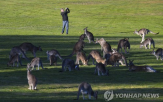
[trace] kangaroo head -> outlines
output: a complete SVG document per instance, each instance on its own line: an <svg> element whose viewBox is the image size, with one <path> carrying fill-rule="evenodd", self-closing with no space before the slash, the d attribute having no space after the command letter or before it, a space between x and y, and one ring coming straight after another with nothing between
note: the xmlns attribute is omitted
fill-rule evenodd
<svg viewBox="0 0 163 102"><path fill-rule="evenodd" d="M129 60L129 65L128 63L129 66L134 65L133 62L135 60Z"/></svg>
<svg viewBox="0 0 163 102"><path fill-rule="evenodd" d="M137 29L132 33L135 34L137 33Z"/></svg>
<svg viewBox="0 0 163 102"><path fill-rule="evenodd" d="M31 68L31 64L29 62L27 65L27 69L30 69Z"/></svg>
<svg viewBox="0 0 163 102"><path fill-rule="evenodd" d="M87 30L88 27L87 27L82 30Z"/></svg>

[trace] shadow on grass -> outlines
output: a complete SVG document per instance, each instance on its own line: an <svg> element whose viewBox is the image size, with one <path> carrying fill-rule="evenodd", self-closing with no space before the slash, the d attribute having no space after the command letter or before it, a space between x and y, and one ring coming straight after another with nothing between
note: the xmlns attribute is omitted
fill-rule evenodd
<svg viewBox="0 0 163 102"><path fill-rule="evenodd" d="M25 92L0 92L1 96L1 102L9 101L24 102L45 102L43 101L50 102L57 102L59 101L64 102L62 101L70 102L75 101L73 102L77 101L75 100L77 96L77 88L76 91L66 92L57 92L54 90L53 92L47 93L38 93L39 90L33 91L29 90ZM119 102L117 101L124 102L143 102L150 102L152 101L157 102L161 102L162 100L160 98L163 93L161 90L163 89L161 88L135 88L133 89L119 89L113 90L114 97L113 98L111 101L114 102ZM98 99L96 100L94 100L92 96L92 100L88 100L88 96L86 94L85 96L86 100L84 101L88 102L86 101L104 102L105 101L104 97L104 93L108 90L98 90ZM142 96L135 96L131 97L131 96L126 98L123 94L134 94L138 95L142 94ZM80 95L79 98L78 102L83 102L82 95ZM8 98L8 96L12 96L12 98ZM149 95L149 94L153 94L154 95ZM135 97L137 98L132 98ZM121 95L118 95L119 94Z"/></svg>

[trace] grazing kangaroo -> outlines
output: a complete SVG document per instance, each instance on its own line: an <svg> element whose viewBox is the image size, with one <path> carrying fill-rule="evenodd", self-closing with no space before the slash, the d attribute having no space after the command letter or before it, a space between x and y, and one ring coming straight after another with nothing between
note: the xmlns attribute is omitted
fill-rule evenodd
<svg viewBox="0 0 163 102"><path fill-rule="evenodd" d="M96 63L96 66L94 74L96 74L96 72L98 72L98 76L105 75L109 75L108 70L106 69L104 64L100 63ZM100 75L100 73L101 73L101 74Z"/></svg>
<svg viewBox="0 0 163 102"><path fill-rule="evenodd" d="M153 39L151 38L147 38L146 40L141 43L140 42L140 47L141 49L144 45L146 50L147 48L148 44L149 46L149 50L151 48L151 44L153 44L153 48L155 48L155 43Z"/></svg>
<svg viewBox="0 0 163 102"><path fill-rule="evenodd" d="M129 40L128 42L129 38L128 39L126 38L123 39L121 39L118 43L117 51L119 52L119 49L121 49L121 54L122 52L122 48L124 48L125 52L126 53L129 53L130 45ZM127 52L127 48L128 48L128 52Z"/></svg>
<svg viewBox="0 0 163 102"><path fill-rule="evenodd" d="M51 55L50 58L50 66L54 64L55 64L56 67L57 65L57 57L55 55Z"/></svg>
<svg viewBox="0 0 163 102"><path fill-rule="evenodd" d="M140 71L145 72L158 72L150 66L145 65L147 66L136 66L133 64L133 60L129 60L129 71L133 71L140 72Z"/></svg>
<svg viewBox="0 0 163 102"><path fill-rule="evenodd" d="M57 50L53 49L51 50L46 52L47 56L47 59L50 60L49 57L50 56L55 55L53 56L59 57L62 61L62 58Z"/></svg>
<svg viewBox="0 0 163 102"><path fill-rule="evenodd" d="M79 70L79 65L77 63L76 66L74 60L66 58L66 59L63 60L62 65L62 70L58 72L63 72L67 70L68 69L70 71L74 70L76 70L74 69Z"/></svg>
<svg viewBox="0 0 163 102"><path fill-rule="evenodd" d="M7 62L7 66L10 66L12 63L12 66L15 66L15 62L17 62L17 67L19 67L19 62L22 67L22 65L21 60L19 55L17 54L13 56L12 56L8 63Z"/></svg>
<svg viewBox="0 0 163 102"><path fill-rule="evenodd" d="M9 59L11 59L13 55L14 57L17 53L19 56L22 55L22 57L29 61L29 60L25 54L19 46L16 46L12 48L9 54Z"/></svg>
<svg viewBox="0 0 163 102"><path fill-rule="evenodd" d="M102 62L100 63L105 64L106 61L107 60L102 58L100 53L98 52L100 51L92 50L89 55L87 59L89 60L91 57L93 61L94 66L95 65L94 60L95 59L97 63L98 63Z"/></svg>
<svg viewBox="0 0 163 102"><path fill-rule="evenodd" d="M139 31L135 30L134 34L140 35L142 38L141 44L145 39L145 35L149 33L149 32L156 35L157 34L159 34L159 31L158 33L154 33L148 29L144 28L140 29Z"/></svg>
<svg viewBox="0 0 163 102"><path fill-rule="evenodd" d="M104 38L102 38L98 40L98 38L96 38L96 43L99 43L101 46L101 51L103 51L103 59L107 53L110 52L111 52L111 48L110 44L105 41Z"/></svg>
<svg viewBox="0 0 163 102"><path fill-rule="evenodd" d="M162 48L158 48L155 52L153 48L153 51L150 53L153 54L155 57L156 55L157 60L158 60L160 56L160 60L163 60L163 49Z"/></svg>
<svg viewBox="0 0 163 102"><path fill-rule="evenodd" d="M87 27L83 29L84 31L84 33L87 37L89 41L90 44L91 42L91 41L95 43L93 34L86 29L89 27Z"/></svg>
<svg viewBox="0 0 163 102"><path fill-rule="evenodd" d="M26 43L23 43L20 45L19 46L23 51L25 54L27 51L31 51L34 57L36 57L36 52L38 51L42 51L42 49L39 45L39 47L34 46L32 43L24 42Z"/></svg>
<svg viewBox="0 0 163 102"><path fill-rule="evenodd" d="M91 96L93 96L96 100L98 96L98 92L97 91L95 92L93 91L91 85L90 84L86 82L82 82L79 86L78 88L77 99L75 100L79 100L79 96L82 92L83 100L85 99L84 94L88 94L89 99L91 99Z"/></svg>
<svg viewBox="0 0 163 102"><path fill-rule="evenodd" d="M27 68L27 78L29 86L28 90L29 89L32 90L36 90L37 80L35 76L31 74L30 70Z"/></svg>
<svg viewBox="0 0 163 102"><path fill-rule="evenodd" d="M39 66L43 67L41 68L44 69L42 63L41 59L37 57L36 57L32 59L31 63L28 63L27 66L28 70L30 68L34 68L31 70L35 70L34 69L36 70L35 65L36 66L38 66L38 70L39 70Z"/></svg>
<svg viewBox="0 0 163 102"><path fill-rule="evenodd" d="M76 63L74 64L79 64L80 59L83 65L88 65L88 61L84 52L77 52L76 57Z"/></svg>
<svg viewBox="0 0 163 102"><path fill-rule="evenodd" d="M79 40L84 40L86 36L87 35L83 34L79 37Z"/></svg>
<svg viewBox="0 0 163 102"><path fill-rule="evenodd" d="M74 45L73 50L71 54L65 57L71 57L78 52L79 52L83 51L84 45L85 44L83 40L80 40Z"/></svg>

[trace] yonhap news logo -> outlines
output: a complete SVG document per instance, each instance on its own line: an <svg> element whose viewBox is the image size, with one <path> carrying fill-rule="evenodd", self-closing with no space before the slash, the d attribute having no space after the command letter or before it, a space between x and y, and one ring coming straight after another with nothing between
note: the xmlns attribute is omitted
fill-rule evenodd
<svg viewBox="0 0 163 102"><path fill-rule="evenodd" d="M109 90L105 92L104 95L105 100L108 101L112 100L114 98L131 98L129 99L135 98L133 99L138 98L159 98L159 93L114 93L113 90Z"/></svg>
<svg viewBox="0 0 163 102"><path fill-rule="evenodd" d="M114 90L110 91L109 90L105 92L104 95L105 100L108 101L112 100L114 96L113 91Z"/></svg>

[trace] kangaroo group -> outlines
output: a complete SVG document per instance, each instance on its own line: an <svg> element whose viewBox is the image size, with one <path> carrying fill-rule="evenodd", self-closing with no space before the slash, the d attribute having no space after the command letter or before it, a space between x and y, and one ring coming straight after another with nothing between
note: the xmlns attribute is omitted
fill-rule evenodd
<svg viewBox="0 0 163 102"><path fill-rule="evenodd" d="M88 27L87 27L83 29L84 30L84 34L80 35L79 38L72 48L72 51L68 53L70 54L67 56L61 56L61 55L57 49L53 49L48 51L46 51L47 56L47 60L49 60L50 66L54 65L57 66L57 61L62 61L62 67L59 72L66 73L67 69L71 73L75 72L76 70L79 71L83 71L81 70L80 69L80 60L82 64L82 65L86 66L90 65L89 63L91 57L92 61L94 61L90 64L93 64L95 69L91 71L94 72L94 75L103 76L109 76L109 69L107 68L114 67L119 67L120 64L126 67L126 69L130 72L159 72L152 67L147 65L145 66L136 66L133 62L134 59L129 59L125 56L130 54L129 52L131 44L130 43L129 38L122 38L118 40L117 41L117 49L111 47L111 43L107 42L105 38L96 38L96 42L94 39L94 36L92 32L88 31ZM32 70L35 70L40 67L43 69L47 69L43 67L43 63L40 57L38 55L36 58L36 52L39 51L43 51L41 47L40 46L36 46L33 44L29 42L24 42L18 46L14 46L9 53L9 61L7 62L7 66L15 66L15 62L17 62L17 67L22 66L22 62L21 59L24 58L28 61L32 61L31 62L27 64L27 78L29 87L28 89L32 90L36 90L36 86L38 81L36 77L32 74ZM147 29L143 28L138 31L134 30L136 34L141 36L142 40L140 44L140 48L145 47L145 49L148 49L148 44L150 50L152 43L153 45L153 51L150 53L155 56L156 56L157 61L158 60L160 56L161 61L163 58L163 49L159 48L155 51L154 52L155 45L155 41L151 38L149 38L145 39L145 35L149 33L149 32L153 34L160 34L158 33L154 33L151 31ZM88 94L90 100L92 95L96 100L98 97L98 92L93 90L91 86L88 82L81 82L79 85L77 93L77 100L79 99L79 95L82 94L84 100L85 98L84 94ZM94 49L89 52L85 51L84 49L85 45L89 44L93 41L93 44L97 44L100 48L101 45L101 51L98 50L100 49ZM34 58L30 60L26 55L26 54L29 50L30 53L31 51ZM76 55L76 60L72 59L72 55ZM89 43L85 43L85 38L87 38ZM129 62L127 64L127 58ZM121 50L124 49L124 52Z"/></svg>

